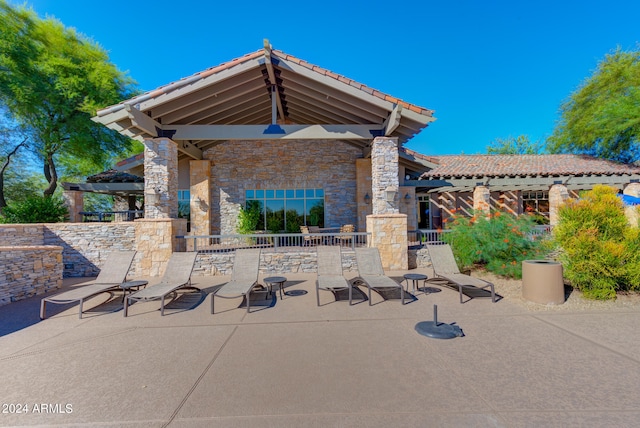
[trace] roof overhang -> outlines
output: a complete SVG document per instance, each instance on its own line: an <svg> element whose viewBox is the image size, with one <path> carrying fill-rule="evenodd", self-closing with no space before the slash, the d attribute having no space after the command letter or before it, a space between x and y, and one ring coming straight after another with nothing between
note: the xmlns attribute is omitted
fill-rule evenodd
<svg viewBox="0 0 640 428"><path fill-rule="evenodd" d="M141 141L147 138L167 137L177 142L180 154L195 159L202 159L202 151L221 142L235 140L320 139L342 140L363 148L376 136L396 137L402 145L434 120L433 111L407 103L272 48L266 40L262 49L99 111L93 120L131 138Z"/></svg>

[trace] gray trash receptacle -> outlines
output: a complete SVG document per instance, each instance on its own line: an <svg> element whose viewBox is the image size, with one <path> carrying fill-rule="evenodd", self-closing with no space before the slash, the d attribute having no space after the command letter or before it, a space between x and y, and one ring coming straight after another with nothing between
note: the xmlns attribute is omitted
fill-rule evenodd
<svg viewBox="0 0 640 428"><path fill-rule="evenodd" d="M522 294L524 299L537 303L544 304L563 304L565 299L562 264L551 260L527 260L522 262Z"/></svg>

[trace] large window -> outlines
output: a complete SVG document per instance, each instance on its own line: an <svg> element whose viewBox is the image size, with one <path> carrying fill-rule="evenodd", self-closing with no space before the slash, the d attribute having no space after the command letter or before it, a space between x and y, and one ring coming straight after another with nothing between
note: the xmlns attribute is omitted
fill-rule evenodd
<svg viewBox="0 0 640 428"><path fill-rule="evenodd" d="M301 225L324 227L324 189L254 189L245 191L246 209L260 209L260 218L257 228L259 230L265 230L276 233L281 231L292 232L299 232Z"/></svg>

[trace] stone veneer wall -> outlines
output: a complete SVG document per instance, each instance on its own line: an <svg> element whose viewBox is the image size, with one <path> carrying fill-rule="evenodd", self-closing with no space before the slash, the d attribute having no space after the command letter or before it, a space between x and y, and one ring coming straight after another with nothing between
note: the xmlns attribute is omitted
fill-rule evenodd
<svg viewBox="0 0 640 428"><path fill-rule="evenodd" d="M44 228L42 224L0 224L0 246L31 246L44 245Z"/></svg>
<svg viewBox="0 0 640 428"><path fill-rule="evenodd" d="M0 246L0 306L6 304L44 293L50 290L60 288L62 284L62 253L63 249L59 246L48 246L37 245L33 246Z"/></svg>
<svg viewBox="0 0 640 428"><path fill-rule="evenodd" d="M284 252L274 251L261 251L260 273L266 275L273 274L296 273L313 273L317 272L317 253L314 251L288 251ZM233 262L235 257L235 253L212 253L208 254L198 254L193 272L193 276L226 275L231 275L233 268ZM357 266L354 250L342 250L342 266L344 271L357 271Z"/></svg>
<svg viewBox="0 0 640 428"><path fill-rule="evenodd" d="M203 156L212 161L212 210L211 214L213 234L228 234L235 233L239 208L245 204L245 189L270 189L323 188L325 193L325 227L357 223L356 201L356 172L355 159L362 156L361 150L346 143L326 140L281 140L277 141L267 140L265 141L238 141L222 143L205 151Z"/></svg>
<svg viewBox="0 0 640 428"><path fill-rule="evenodd" d="M136 249L135 222L121 222L117 223L59 223L42 225L44 232L44 244L63 247L62 259L64 264L64 277L92 277L98 275L100 266L102 266L108 254L113 251ZM136 276L135 266L131 266L130 276Z"/></svg>

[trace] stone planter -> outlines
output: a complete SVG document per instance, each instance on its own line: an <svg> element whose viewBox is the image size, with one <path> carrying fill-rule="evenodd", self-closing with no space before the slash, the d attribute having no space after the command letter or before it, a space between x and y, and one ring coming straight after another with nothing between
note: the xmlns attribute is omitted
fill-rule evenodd
<svg viewBox="0 0 640 428"><path fill-rule="evenodd" d="M522 294L524 299L532 302L550 305L563 304L565 299L562 264L551 260L528 260L522 262Z"/></svg>

